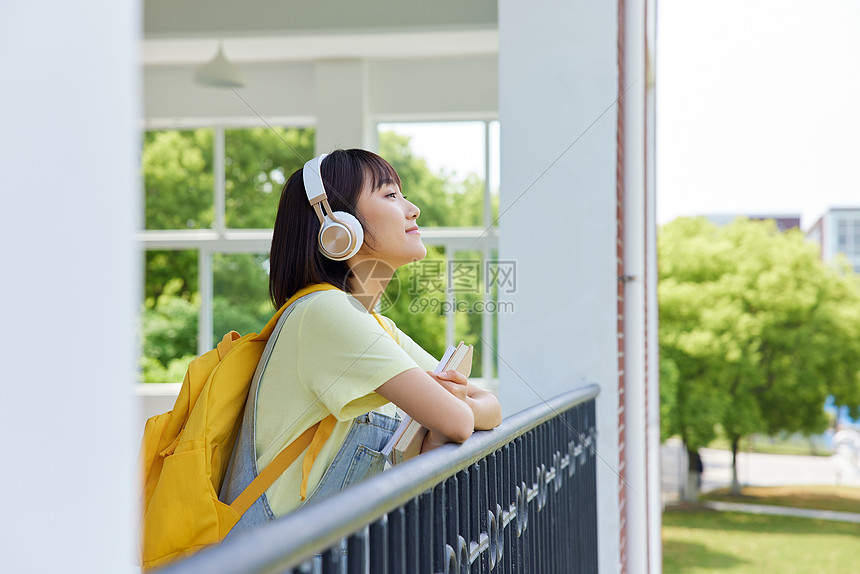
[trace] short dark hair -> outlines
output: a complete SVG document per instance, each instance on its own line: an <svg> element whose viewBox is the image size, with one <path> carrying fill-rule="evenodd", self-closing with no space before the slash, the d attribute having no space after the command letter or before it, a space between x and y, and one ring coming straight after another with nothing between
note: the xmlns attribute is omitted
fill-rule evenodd
<svg viewBox="0 0 860 574"><path fill-rule="evenodd" d="M295 292L303 287L316 283L329 283L350 293L349 278L351 273L347 262L330 260L319 251L317 240L320 225L317 216L308 201L303 182L302 169L298 169L289 177L283 188L274 227L270 255L269 291L271 300L276 308L280 308ZM345 211L355 216L364 224L363 219L356 209L358 198L363 189L368 186L373 190L390 183L401 185L400 179L393 167L378 155L362 149L334 150L324 160L320 169L329 204L333 211ZM366 239L368 234L367 226L364 225Z"/></svg>

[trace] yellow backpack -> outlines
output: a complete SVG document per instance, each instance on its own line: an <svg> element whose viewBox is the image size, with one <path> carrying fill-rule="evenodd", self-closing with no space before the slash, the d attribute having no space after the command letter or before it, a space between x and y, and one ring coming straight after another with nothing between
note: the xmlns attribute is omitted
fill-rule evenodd
<svg viewBox="0 0 860 574"><path fill-rule="evenodd" d="M252 333L242 337L234 331L227 334L217 347L191 361L173 410L153 417L146 422L140 455L144 484L141 535L142 567L147 570L192 553L205 546L220 542L253 503L310 443L318 429L322 435L331 432L335 419L331 416L309 429L280 453L231 505L224 504L217 498L238 434L249 389L267 342L284 310L300 297L312 292L335 289L333 285L319 284L302 288L277 312L259 334Z"/></svg>

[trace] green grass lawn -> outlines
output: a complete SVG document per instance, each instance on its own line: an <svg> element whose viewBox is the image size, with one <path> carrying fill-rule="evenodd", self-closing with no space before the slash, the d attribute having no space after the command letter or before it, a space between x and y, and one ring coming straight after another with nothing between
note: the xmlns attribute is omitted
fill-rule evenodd
<svg viewBox="0 0 860 574"><path fill-rule="evenodd" d="M743 487L741 496L730 495L727 489L721 489L700 495L702 500L712 501L785 506L800 508L838 511L845 512L860 513L860 488L829 486L786 486L782 487Z"/></svg>
<svg viewBox="0 0 860 574"><path fill-rule="evenodd" d="M740 573L757 574L860 574L860 524L704 510L667 509L663 516L663 574L683 573L687 574Z"/></svg>

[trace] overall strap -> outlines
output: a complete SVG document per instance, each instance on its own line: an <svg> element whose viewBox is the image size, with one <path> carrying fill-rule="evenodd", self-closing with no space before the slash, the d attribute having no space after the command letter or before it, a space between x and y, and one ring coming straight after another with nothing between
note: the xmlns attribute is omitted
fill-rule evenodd
<svg viewBox="0 0 860 574"><path fill-rule="evenodd" d="M333 425L335 420L333 415L329 415L326 419L309 428L301 435L281 451L258 475L229 506L241 516L248 510L251 506L297 458L311 443L320 426L325 423L329 426Z"/></svg>
<svg viewBox="0 0 860 574"><path fill-rule="evenodd" d="M394 334L390 329L384 322L379 314L373 311L372 315L383 329L398 343L397 339Z"/></svg>

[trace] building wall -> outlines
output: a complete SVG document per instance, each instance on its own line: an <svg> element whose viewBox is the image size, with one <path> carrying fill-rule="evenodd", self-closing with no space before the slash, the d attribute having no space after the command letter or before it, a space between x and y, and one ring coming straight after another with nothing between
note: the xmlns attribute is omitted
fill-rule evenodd
<svg viewBox="0 0 860 574"><path fill-rule="evenodd" d="M659 508L651 491L660 487L658 480L649 480L649 463L659 469L653 434L659 443L659 401L656 362L656 299L655 268L653 157L647 150L654 137L646 118L653 120L653 76L648 78L645 5L636 3L598 4L547 0L527 6L502 2L499 15L500 50L499 57L502 168L499 259L517 261L517 291L512 296L517 312L499 317L500 393L506 415L588 381L601 385L597 406L599 468L598 473L600 572L660 572Z"/></svg>
<svg viewBox="0 0 860 574"><path fill-rule="evenodd" d="M860 273L860 208L834 208L827 211L809 230L806 234L807 238L818 243L821 249L821 258L825 261L831 261L835 258L842 257L853 267L854 271Z"/></svg>

